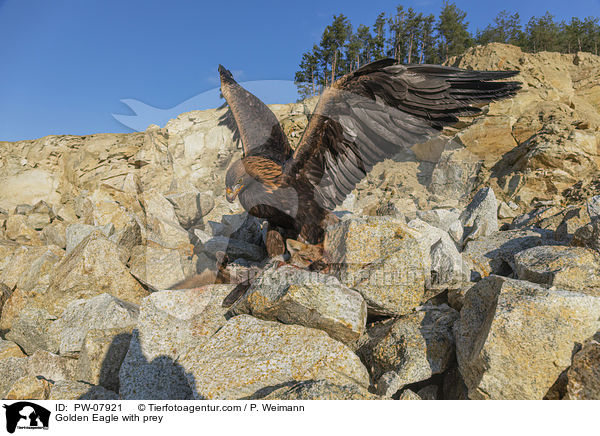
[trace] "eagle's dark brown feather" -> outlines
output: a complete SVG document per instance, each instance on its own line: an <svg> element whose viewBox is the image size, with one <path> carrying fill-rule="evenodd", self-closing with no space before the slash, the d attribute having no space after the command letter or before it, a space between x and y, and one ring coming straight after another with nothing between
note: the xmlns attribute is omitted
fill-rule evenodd
<svg viewBox="0 0 600 436"><path fill-rule="evenodd" d="M339 205L376 163L400 151L437 135L443 127L456 123L459 116L479 114L479 105L511 96L520 88L518 82L496 81L514 76L518 72L510 71L479 72L433 65L400 65L389 59L371 63L341 78L322 95L298 146L293 154L284 133L272 112L254 96L239 86L228 71L220 67L222 91L232 111L244 145L245 157L231 165L226 178L228 192L239 192L240 203L250 214L268 220L270 227L286 232L285 238L297 236L314 245L323 241L325 224L333 219L330 211ZM277 244L281 250L281 240L272 238Z"/></svg>
<svg viewBox="0 0 600 436"><path fill-rule="evenodd" d="M233 78L229 71L220 65L219 70L221 82L221 91L229 106L229 110L222 119L222 123L230 128L234 126L231 121L232 115L242 144L244 156L256 155L269 157L277 162L282 163L291 157L292 151L287 138L277 119L270 109L258 98L240 86Z"/></svg>
<svg viewBox="0 0 600 436"><path fill-rule="evenodd" d="M510 71L479 72L433 65L399 65L390 60L385 60L364 67L341 78L321 96L312 118L291 160L286 165L286 172L306 177L314 187L316 200L325 208L332 209L339 205L376 163L400 151L437 135L442 128L457 122L458 116L475 115L481 111L477 105L513 95L519 88L519 82L496 82L492 81L514 76L518 72Z"/></svg>

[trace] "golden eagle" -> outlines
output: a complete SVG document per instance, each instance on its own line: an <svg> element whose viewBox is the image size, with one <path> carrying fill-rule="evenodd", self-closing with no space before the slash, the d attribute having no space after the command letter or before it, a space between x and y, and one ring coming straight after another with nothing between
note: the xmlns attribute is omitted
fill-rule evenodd
<svg viewBox="0 0 600 436"><path fill-rule="evenodd" d="M248 214L268 220L267 251L271 257L285 253L285 238L299 239L312 244L323 242L325 225L338 219L330 212L339 205L376 163L394 155L402 149L423 142L439 133L443 127L457 123L457 116L471 116L480 113L479 105L514 95L520 87L520 82L496 81L514 76L518 71L470 71L451 67L425 64L409 65L396 64L391 58L370 63L338 80L322 94L299 143L294 152L275 116L265 104L237 83L230 72L220 65L221 91L229 107L223 121L235 130L243 145L243 157L230 165L226 175L226 197L231 203L237 197Z"/></svg>

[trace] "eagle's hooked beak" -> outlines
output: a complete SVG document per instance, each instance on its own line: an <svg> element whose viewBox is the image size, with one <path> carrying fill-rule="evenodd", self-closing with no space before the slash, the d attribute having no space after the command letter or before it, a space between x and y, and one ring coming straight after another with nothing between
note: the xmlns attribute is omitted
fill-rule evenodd
<svg viewBox="0 0 600 436"><path fill-rule="evenodd" d="M228 202L233 203L244 185L240 184L236 184L232 189L228 187L226 189L226 198Z"/></svg>

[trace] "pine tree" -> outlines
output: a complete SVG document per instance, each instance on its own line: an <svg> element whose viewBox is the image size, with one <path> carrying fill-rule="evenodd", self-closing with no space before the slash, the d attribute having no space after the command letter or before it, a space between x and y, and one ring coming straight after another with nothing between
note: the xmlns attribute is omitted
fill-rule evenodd
<svg viewBox="0 0 600 436"><path fill-rule="evenodd" d="M440 58L445 61L452 56L458 55L462 53L474 43L467 29L468 24L465 20L467 14L461 10L453 3L445 1L439 17L436 29L438 33L439 41L439 50Z"/></svg>
<svg viewBox="0 0 600 436"><path fill-rule="evenodd" d="M316 95L320 92L322 84L322 76L319 70L319 50L318 46L314 45L312 51L303 54L300 64L300 70L295 73L295 83L298 89L298 92L301 98L305 98Z"/></svg>
<svg viewBox="0 0 600 436"><path fill-rule="evenodd" d="M345 45L348 37L351 32L351 25L346 17L342 14L336 16L334 15L332 23L325 28L321 39L320 48L323 55L322 63L324 64L324 71L327 72L330 66L330 80L326 80L325 86L330 86L338 76L340 64L343 67L345 59L341 58L342 54L341 50Z"/></svg>
<svg viewBox="0 0 600 436"><path fill-rule="evenodd" d="M419 63L435 63L439 62L436 53L434 33L434 25L435 19L434 15L429 15L424 17L421 29L421 34L420 39L421 43Z"/></svg>
<svg viewBox="0 0 600 436"><path fill-rule="evenodd" d="M386 48L385 43L386 39L385 30L386 22L385 13L381 12L378 16L373 26L372 51L372 56L374 60L381 59L386 56Z"/></svg>
<svg viewBox="0 0 600 436"><path fill-rule="evenodd" d="M526 37L525 48L529 51L535 52L544 51L558 51L560 47L560 33L558 24L554 20L554 18L548 11L543 17L531 17L526 27Z"/></svg>
<svg viewBox="0 0 600 436"><path fill-rule="evenodd" d="M522 44L523 40L523 33L521 27L520 18L518 12L511 15L506 11L501 11L494 20L494 23L489 25L482 31L477 32L476 40L478 44L486 44L492 42L497 42L518 45Z"/></svg>

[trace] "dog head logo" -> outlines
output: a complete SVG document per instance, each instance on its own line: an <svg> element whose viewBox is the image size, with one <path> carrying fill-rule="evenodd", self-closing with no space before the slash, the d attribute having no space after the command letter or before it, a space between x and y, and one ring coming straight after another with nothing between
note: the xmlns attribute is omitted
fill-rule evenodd
<svg viewBox="0 0 600 436"><path fill-rule="evenodd" d="M9 433L14 433L16 428L23 429L47 429L49 425L50 411L32 402L23 401L21 402L17 402L10 405L4 405L6 416L6 428Z"/></svg>

